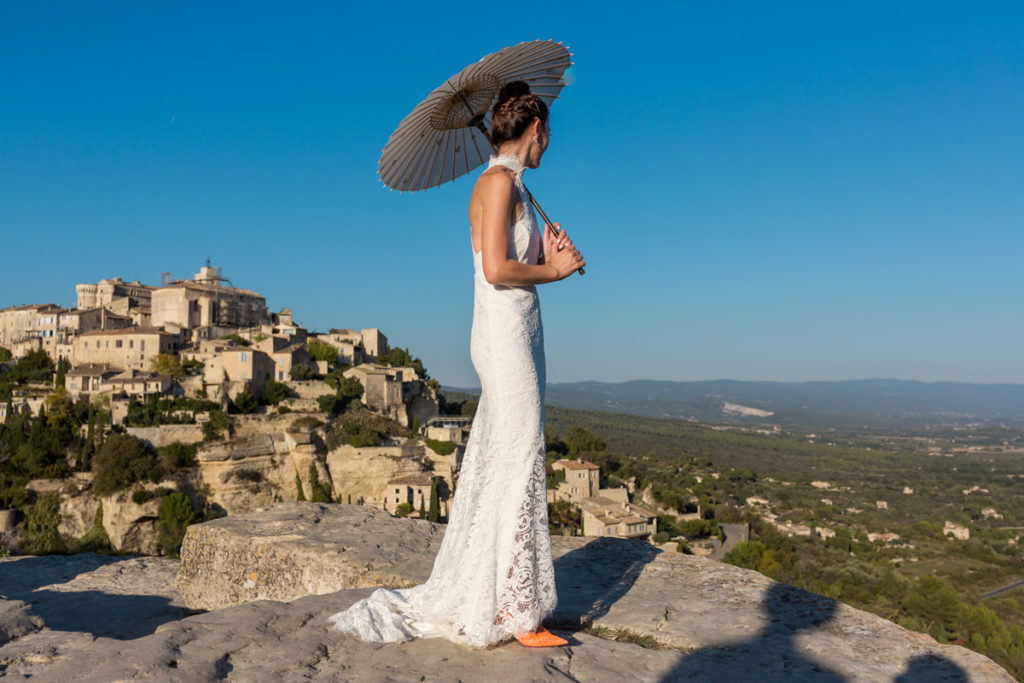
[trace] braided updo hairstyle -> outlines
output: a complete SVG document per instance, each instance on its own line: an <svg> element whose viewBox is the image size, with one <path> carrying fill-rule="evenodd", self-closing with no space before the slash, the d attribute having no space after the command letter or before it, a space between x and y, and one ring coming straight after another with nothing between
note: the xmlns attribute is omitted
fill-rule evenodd
<svg viewBox="0 0 1024 683"><path fill-rule="evenodd" d="M548 107L540 97L531 93L528 84L523 81L512 81L501 88L492 112L491 139L496 150L507 141L518 139L535 119L539 119L546 126L548 119Z"/></svg>

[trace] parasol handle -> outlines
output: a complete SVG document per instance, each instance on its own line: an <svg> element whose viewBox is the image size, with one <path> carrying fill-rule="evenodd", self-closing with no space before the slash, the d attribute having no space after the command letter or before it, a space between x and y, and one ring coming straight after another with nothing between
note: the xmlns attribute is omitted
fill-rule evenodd
<svg viewBox="0 0 1024 683"><path fill-rule="evenodd" d="M548 230L550 230L554 236L558 235L553 223L548 217L537 201L529 190L527 190L527 194L533 206L540 215ZM577 272L581 275L585 274L585 268L579 268Z"/></svg>

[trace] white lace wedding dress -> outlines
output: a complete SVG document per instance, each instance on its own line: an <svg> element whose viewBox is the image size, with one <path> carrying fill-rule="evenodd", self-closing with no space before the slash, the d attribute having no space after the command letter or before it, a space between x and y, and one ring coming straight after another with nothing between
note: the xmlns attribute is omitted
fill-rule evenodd
<svg viewBox="0 0 1024 683"><path fill-rule="evenodd" d="M556 595L546 507L544 422L545 361L539 303L535 287L492 286L484 277L481 253L474 252L475 296L470 355L483 387L443 540L427 583L408 589L381 589L328 619L340 630L371 642L397 642L419 637L442 637L470 647L486 647L534 630L555 609ZM515 157L491 157L489 168L500 164L514 171L520 209L510 235L508 257L536 265L541 251L541 233L521 181L522 167Z"/></svg>

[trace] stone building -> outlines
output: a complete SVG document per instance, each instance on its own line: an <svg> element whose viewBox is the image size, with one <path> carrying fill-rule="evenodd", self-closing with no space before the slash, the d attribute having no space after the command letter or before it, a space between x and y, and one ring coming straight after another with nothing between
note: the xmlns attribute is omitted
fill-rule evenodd
<svg viewBox="0 0 1024 683"><path fill-rule="evenodd" d="M349 369L344 373L344 377L356 377L362 383L364 390L361 400L364 405L408 427L418 418L420 423L424 424L438 415L438 404L436 394L419 376L413 367L385 367L374 364L364 364Z"/></svg>
<svg viewBox="0 0 1024 683"><path fill-rule="evenodd" d="M147 313L151 305L152 292L157 288L135 281L126 283L119 278L102 279L98 284L76 284L77 309L104 308L122 315L131 316L133 312Z"/></svg>
<svg viewBox="0 0 1024 683"><path fill-rule="evenodd" d="M409 505L411 512L416 513L421 507L429 513L431 490L435 476L428 472L416 473L390 479L381 497L385 509L393 513L400 504L405 503ZM447 500L442 500L440 495L443 488L439 483L439 514L447 517Z"/></svg>
<svg viewBox="0 0 1024 683"><path fill-rule="evenodd" d="M118 374L118 370L111 368L109 364L103 363L84 363L76 366L66 374L65 386L70 395L77 399L80 395L97 393L101 391L101 387L104 381Z"/></svg>
<svg viewBox="0 0 1024 683"><path fill-rule="evenodd" d="M238 328L258 327L271 320L264 297L252 291L231 286L221 273L221 269L206 265L190 280L175 281L154 290L152 294L152 324L182 331L187 330L189 338L212 339Z"/></svg>
<svg viewBox="0 0 1024 683"><path fill-rule="evenodd" d="M104 363L115 369L122 370L149 370L153 358L159 353L173 354L177 352L179 344L179 336L154 327L133 327L119 330L97 330L86 332L76 336L74 341L73 360L75 366L88 363Z"/></svg>
<svg viewBox="0 0 1024 683"><path fill-rule="evenodd" d="M423 434L426 438L438 441L447 441L462 445L467 443L472 424L473 418L468 416L457 416L441 415L427 421L422 428Z"/></svg>
<svg viewBox="0 0 1024 683"><path fill-rule="evenodd" d="M589 462L576 459L561 459L550 465L554 471L564 471L566 480L559 482L557 489L548 489L548 497L550 503L558 500L566 500L570 502L577 503L585 499L598 495L599 489L600 470L598 466Z"/></svg>
<svg viewBox="0 0 1024 683"><path fill-rule="evenodd" d="M57 332L59 315L67 310L53 303L16 306L0 309L0 345L11 350L15 357L22 357L32 350L43 347L43 339L55 339Z"/></svg>
<svg viewBox="0 0 1024 683"><path fill-rule="evenodd" d="M626 503L599 496L595 496L580 501L582 514L583 528L583 536L610 536L622 538L648 538L657 532L657 517L655 513L631 503Z"/></svg>

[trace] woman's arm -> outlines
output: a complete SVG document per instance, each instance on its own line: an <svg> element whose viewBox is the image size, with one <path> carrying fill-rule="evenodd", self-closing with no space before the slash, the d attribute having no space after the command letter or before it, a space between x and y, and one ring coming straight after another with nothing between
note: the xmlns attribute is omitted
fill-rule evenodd
<svg viewBox="0 0 1024 683"><path fill-rule="evenodd" d="M585 265L578 251L563 235L559 239L563 244L561 250L544 249L547 254L544 263L536 265L525 264L508 257L508 246L512 209L513 181L509 174L501 172L482 175L479 182L482 204L482 230L481 239L483 270L486 280L493 285L522 286L546 283L563 279Z"/></svg>

